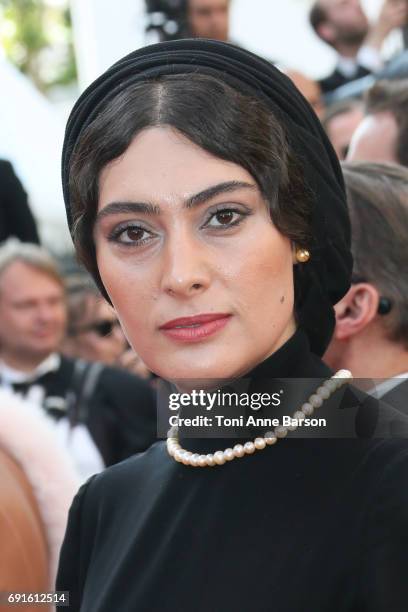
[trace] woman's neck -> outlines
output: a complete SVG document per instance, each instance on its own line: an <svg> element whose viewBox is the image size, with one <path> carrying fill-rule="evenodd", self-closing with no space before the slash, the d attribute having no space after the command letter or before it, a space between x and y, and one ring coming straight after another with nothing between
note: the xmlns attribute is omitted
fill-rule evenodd
<svg viewBox="0 0 408 612"><path fill-rule="evenodd" d="M259 433L256 429L247 427L243 418L243 425L234 422L232 428L221 429L216 415L235 417L251 414L258 417L268 414L292 414L296 406L300 407L309 395L314 392L323 379L329 378L332 373L319 359L311 353L307 336L302 330L297 330L278 350L242 377L214 392L218 399L209 412L201 407L194 410L181 407L178 414L181 418L204 415L213 420L211 427L204 426L200 421L197 427L191 426L186 429L180 428L179 435L181 446L190 451L204 454L223 447L228 448L244 440L255 438ZM278 396L281 400L276 404L272 403L266 408L261 407L252 412L253 399L258 399L269 396L275 403ZM229 403L232 396L235 396L234 404ZM222 427L227 422L221 419Z"/></svg>

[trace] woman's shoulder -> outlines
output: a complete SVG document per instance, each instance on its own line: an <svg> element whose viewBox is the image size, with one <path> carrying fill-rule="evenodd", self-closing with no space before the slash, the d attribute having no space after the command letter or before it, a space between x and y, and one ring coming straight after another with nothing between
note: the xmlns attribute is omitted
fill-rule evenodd
<svg viewBox="0 0 408 612"><path fill-rule="evenodd" d="M165 440L157 439L152 445L143 452L138 453L106 469L97 475L102 481L108 481L111 485L115 482L124 483L130 478L134 481L138 476L142 476L145 480L148 474L155 474L162 468L164 463L168 463L166 460L167 456Z"/></svg>
<svg viewBox="0 0 408 612"><path fill-rule="evenodd" d="M107 468L101 472L93 476L80 488L79 492L82 497L88 497L90 493L98 501L111 498L116 499L125 492L128 499L130 492L140 490L140 487L149 485L150 481L155 481L165 474L166 470L171 464L167 459L168 457L164 441L158 440L145 451L137 454L121 462Z"/></svg>

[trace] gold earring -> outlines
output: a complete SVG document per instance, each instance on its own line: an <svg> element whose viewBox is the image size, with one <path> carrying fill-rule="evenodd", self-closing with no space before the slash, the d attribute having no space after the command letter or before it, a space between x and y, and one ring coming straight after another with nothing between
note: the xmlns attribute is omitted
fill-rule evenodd
<svg viewBox="0 0 408 612"><path fill-rule="evenodd" d="M297 249L296 252L296 259L298 263L306 263L310 258L310 253L308 250L304 249Z"/></svg>

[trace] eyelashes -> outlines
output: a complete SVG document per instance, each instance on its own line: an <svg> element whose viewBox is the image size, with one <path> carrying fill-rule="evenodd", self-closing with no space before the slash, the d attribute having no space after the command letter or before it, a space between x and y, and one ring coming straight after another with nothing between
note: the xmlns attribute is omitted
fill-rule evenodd
<svg viewBox="0 0 408 612"><path fill-rule="evenodd" d="M119 243L128 246L137 245L141 245L145 243L154 236L153 232L146 229L141 226L132 223L124 226L122 225L117 227L109 234L108 239L110 242ZM146 236L142 235L146 234Z"/></svg>
<svg viewBox="0 0 408 612"><path fill-rule="evenodd" d="M240 224L245 217L249 215L248 211L242 212L244 211L228 207L230 208L222 208L210 214L210 218L208 220L204 225L204 227L215 228L224 228L233 227ZM218 224L211 224L211 220L216 220Z"/></svg>
<svg viewBox="0 0 408 612"><path fill-rule="evenodd" d="M108 235L108 241L128 247L140 247L155 239L158 235L153 231L148 229L139 223L131 222L125 222L115 227ZM243 210L230 206L220 208L209 214L208 218L204 224L199 229L206 229L213 233L229 231L227 230L241 224L245 218L251 215L252 211L248 209Z"/></svg>

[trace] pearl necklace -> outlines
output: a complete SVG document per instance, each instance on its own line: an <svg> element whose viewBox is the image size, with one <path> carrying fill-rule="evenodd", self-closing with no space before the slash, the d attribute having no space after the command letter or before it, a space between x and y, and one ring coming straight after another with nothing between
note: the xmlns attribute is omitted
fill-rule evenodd
<svg viewBox="0 0 408 612"><path fill-rule="evenodd" d="M168 454L178 462L194 467L211 467L224 464L237 458L252 454L257 450L263 450L268 446L272 446L281 438L285 438L289 431L293 431L297 428L296 424L285 427L281 426L276 427L273 432L267 432L264 437L259 437L242 445L237 443L233 448L229 448L204 455L193 453L182 448L179 442L177 431L177 427L172 428L169 433L167 440L167 448ZM313 414L315 408L319 408L323 403L333 393L352 378L351 372L347 370L339 370L332 378L325 381L309 398L307 402L303 404L300 410L294 413L293 418L299 421Z"/></svg>

